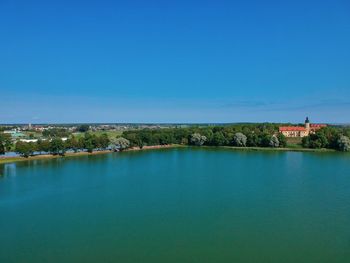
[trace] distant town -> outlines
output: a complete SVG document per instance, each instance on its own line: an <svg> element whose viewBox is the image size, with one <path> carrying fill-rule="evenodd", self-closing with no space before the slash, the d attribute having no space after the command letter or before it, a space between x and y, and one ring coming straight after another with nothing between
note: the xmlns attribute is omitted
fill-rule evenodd
<svg viewBox="0 0 350 263"><path fill-rule="evenodd" d="M39 138L43 139L48 138L59 135L68 135L66 136L59 136L62 140L66 141L69 135L78 135L85 132L89 131L93 133L101 133L105 132L114 133L117 135L122 133L124 131L130 130L151 129L155 129L175 127L185 127L188 125L174 125L152 124L34 124L28 123L30 124L15 124L11 125L7 124L0 125L0 131L2 130L4 134L10 134L13 141L32 142L37 142Z"/></svg>

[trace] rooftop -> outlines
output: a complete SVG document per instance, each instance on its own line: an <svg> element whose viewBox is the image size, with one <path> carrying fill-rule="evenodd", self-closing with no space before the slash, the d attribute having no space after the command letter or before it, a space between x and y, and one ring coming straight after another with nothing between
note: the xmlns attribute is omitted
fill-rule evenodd
<svg viewBox="0 0 350 263"><path fill-rule="evenodd" d="M305 127L295 126L281 126L283 127L279 127L279 131L306 131Z"/></svg>

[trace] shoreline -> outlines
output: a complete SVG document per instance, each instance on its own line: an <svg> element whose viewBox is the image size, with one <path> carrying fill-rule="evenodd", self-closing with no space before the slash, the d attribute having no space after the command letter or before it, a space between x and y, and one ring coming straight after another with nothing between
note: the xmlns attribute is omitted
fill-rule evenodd
<svg viewBox="0 0 350 263"><path fill-rule="evenodd" d="M35 160L50 159L54 159L68 157L75 157L91 155L96 155L103 154L112 153L112 151L104 150L106 151L96 151L91 153L85 152L70 153L66 153L64 156L58 155L47 154L31 156L27 158L25 157L17 156L19 157L0 157L0 164L11 163L15 162L28 161Z"/></svg>
<svg viewBox="0 0 350 263"><path fill-rule="evenodd" d="M115 153L114 151L106 150L101 151L95 151L91 153L85 152L70 153L66 153L64 156L47 154L41 155L31 156L27 158L25 157L0 157L0 164L12 163L16 162L36 160L61 158L68 157L74 157L95 155ZM337 152L336 150L330 149L324 149L296 148L280 148L258 147L247 147L225 146L201 146L197 148L218 148L235 150L244 151L268 151L291 152L315 152L324 153ZM138 147L134 147L127 149L121 152L128 152L148 150L162 149L191 147L192 146L176 144L171 145L161 145L145 146L142 148Z"/></svg>
<svg viewBox="0 0 350 263"><path fill-rule="evenodd" d="M149 150L156 149L164 149L171 148L182 147L186 147L186 145L174 144L169 144L167 145L160 145L144 146L143 148L137 147L132 147L122 151L122 152L135 151Z"/></svg>
<svg viewBox="0 0 350 263"><path fill-rule="evenodd" d="M104 154L108 154L115 153L115 151L108 150L104 150L102 151L94 151L91 153L87 152L67 153L63 156L59 155L46 154L27 157L18 156L14 157L0 157L0 164L12 163L17 162L28 161L37 160L50 159L54 159L68 157L74 157L87 156ZM137 151L147 150L160 149L183 147L183 145L173 144L175 145L164 145L144 146L143 148L137 147L132 147L128 149L122 151L122 152Z"/></svg>
<svg viewBox="0 0 350 263"><path fill-rule="evenodd" d="M321 148L317 149L307 148L298 148L286 147L280 148L266 147L246 147L228 146L201 146L204 147L217 147L222 148L235 150L254 151L271 151L290 152L315 152L322 153L339 152L333 149Z"/></svg>

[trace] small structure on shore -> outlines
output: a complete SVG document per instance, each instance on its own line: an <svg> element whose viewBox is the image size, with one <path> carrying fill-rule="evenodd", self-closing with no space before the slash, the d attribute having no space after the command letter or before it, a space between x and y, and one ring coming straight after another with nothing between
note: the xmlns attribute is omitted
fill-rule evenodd
<svg viewBox="0 0 350 263"><path fill-rule="evenodd" d="M303 126L283 126L279 127L279 132L283 134L284 136L289 137L304 137L314 133L318 130L322 128L328 126L325 124L310 124L309 118L307 117L306 116L305 125Z"/></svg>

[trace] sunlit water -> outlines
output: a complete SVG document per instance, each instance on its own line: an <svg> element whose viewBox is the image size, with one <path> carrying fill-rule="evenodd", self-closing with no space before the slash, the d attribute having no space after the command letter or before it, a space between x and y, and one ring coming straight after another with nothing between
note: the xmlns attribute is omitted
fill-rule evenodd
<svg viewBox="0 0 350 263"><path fill-rule="evenodd" d="M198 149L192 148L131 152L26 162L0 166L0 227L0 262L146 262L260 262L294 262L323 263L350 262L350 155L338 153L326 154L287 152L250 152L216 149Z"/></svg>

